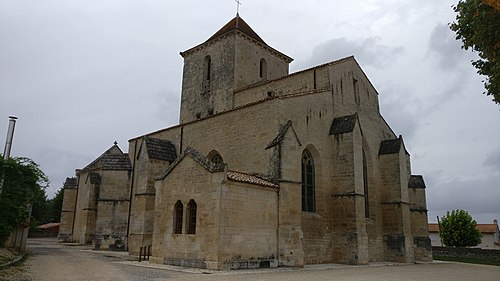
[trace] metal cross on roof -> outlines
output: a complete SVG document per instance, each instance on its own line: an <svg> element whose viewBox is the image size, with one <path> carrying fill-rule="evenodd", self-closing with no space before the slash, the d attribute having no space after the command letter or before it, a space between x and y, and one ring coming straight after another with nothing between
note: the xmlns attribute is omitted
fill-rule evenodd
<svg viewBox="0 0 500 281"><path fill-rule="evenodd" d="M241 4L240 0L235 0L235 1L237 4L237 14L239 14L239 8Z"/></svg>

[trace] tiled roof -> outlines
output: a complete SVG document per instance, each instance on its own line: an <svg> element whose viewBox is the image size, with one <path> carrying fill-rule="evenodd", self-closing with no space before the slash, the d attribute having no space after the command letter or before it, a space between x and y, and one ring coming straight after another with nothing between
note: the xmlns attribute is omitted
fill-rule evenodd
<svg viewBox="0 0 500 281"><path fill-rule="evenodd" d="M357 119L357 113L351 115L334 118L334 119L331 126L329 134L331 135L334 134L341 134L345 133L352 132L355 126Z"/></svg>
<svg viewBox="0 0 500 281"><path fill-rule="evenodd" d="M218 31L213 35L205 42L207 42L225 34L234 30L238 30L244 33L254 39L265 45L267 45L261 37L254 31L253 30L239 15L235 15L237 16L234 18L225 25Z"/></svg>
<svg viewBox="0 0 500 281"><path fill-rule="evenodd" d="M394 139L386 140L382 141L379 150L379 155L382 155L399 153L402 143L402 139L400 138L396 138L398 139Z"/></svg>
<svg viewBox="0 0 500 281"><path fill-rule="evenodd" d="M230 21L219 30L206 41L203 43L190 49L180 53L181 57L185 57L190 54L190 53L216 41L230 35L234 34L243 35L258 44L265 48L273 54L288 63L292 62L294 59L274 49L265 43L263 39L254 31L252 29L242 18L238 15Z"/></svg>
<svg viewBox="0 0 500 281"><path fill-rule="evenodd" d="M494 233L498 232L498 225L496 224L477 224L476 227L482 233Z"/></svg>
<svg viewBox="0 0 500 281"><path fill-rule="evenodd" d="M411 175L411 176L409 180L408 187L411 188L426 188L426 186L422 175Z"/></svg>
<svg viewBox="0 0 500 281"><path fill-rule="evenodd" d="M75 177L67 177L64 183L63 188L77 188L78 184L77 182L77 178Z"/></svg>
<svg viewBox="0 0 500 281"><path fill-rule="evenodd" d="M50 229L55 227L59 227L60 225L60 223L45 223L47 224L40 225L35 228L42 229Z"/></svg>
<svg viewBox="0 0 500 281"><path fill-rule="evenodd" d="M131 166L130 159L127 153L123 153L119 147L115 144L100 156L84 168L81 170L84 172L94 169L113 170L131 170Z"/></svg>
<svg viewBox="0 0 500 281"><path fill-rule="evenodd" d="M275 188L279 188L278 185L272 183L263 179L250 175L234 171L228 171L227 174L228 179L235 181L240 182L258 185L268 187Z"/></svg>
<svg viewBox="0 0 500 281"><path fill-rule="evenodd" d="M428 231L432 233L438 233L439 231L439 225L435 223L429 223L428 226Z"/></svg>
<svg viewBox="0 0 500 281"><path fill-rule="evenodd" d="M480 232L484 234L487 233L494 233L498 232L498 225L496 224L477 224L476 227ZM429 223L428 226L428 231L434 233L439 233L439 227L437 223Z"/></svg>
<svg viewBox="0 0 500 281"><path fill-rule="evenodd" d="M167 161L172 162L177 158L177 154L175 146L169 141L155 138L146 137L144 138L148 155L150 159L155 159Z"/></svg>

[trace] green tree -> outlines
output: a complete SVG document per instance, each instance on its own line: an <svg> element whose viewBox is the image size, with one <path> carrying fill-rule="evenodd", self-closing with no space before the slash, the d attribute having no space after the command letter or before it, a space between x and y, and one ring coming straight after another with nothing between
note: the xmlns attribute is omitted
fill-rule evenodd
<svg viewBox="0 0 500 281"><path fill-rule="evenodd" d="M48 179L37 164L32 160L28 158L12 158L5 160L0 156L0 180L3 184L2 192L0 196L0 246L3 246L3 244L13 230L27 221L29 213L27 206L32 203L35 196L47 187L49 183Z"/></svg>
<svg viewBox="0 0 500 281"><path fill-rule="evenodd" d="M441 218L440 227L440 235L444 244L447 246L458 247L462 247L475 246L481 243L481 237L482 235L476 227L477 224L475 220L469 215L467 211L461 210L453 210L452 212L448 211L446 215Z"/></svg>
<svg viewBox="0 0 500 281"><path fill-rule="evenodd" d="M31 229L32 229L41 224L48 223L50 215L51 209L50 203L48 199L44 188L34 188L32 195L32 208L30 221L30 225Z"/></svg>
<svg viewBox="0 0 500 281"><path fill-rule="evenodd" d="M477 69L478 74L487 76L484 81L485 89L485 94L492 96L494 102L500 105L500 4L495 0L461 0L453 8L456 13L456 21L451 23L450 27L456 34L456 39L461 40L463 44L462 48L468 50L469 48L478 53L480 59L472 61L472 65Z"/></svg>
<svg viewBox="0 0 500 281"><path fill-rule="evenodd" d="M62 186L56 193L54 197L49 201L50 205L50 222L60 222L61 213L63 200L64 190Z"/></svg>

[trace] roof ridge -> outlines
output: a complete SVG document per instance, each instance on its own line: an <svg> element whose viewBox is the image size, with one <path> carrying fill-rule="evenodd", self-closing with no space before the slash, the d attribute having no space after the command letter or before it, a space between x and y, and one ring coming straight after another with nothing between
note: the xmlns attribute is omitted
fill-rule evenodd
<svg viewBox="0 0 500 281"><path fill-rule="evenodd" d="M241 18L238 13L236 16L227 23L207 40L205 42L211 41L212 40L218 37L230 32L234 30L238 30L242 32L263 44L267 46L267 43L246 23L243 18Z"/></svg>

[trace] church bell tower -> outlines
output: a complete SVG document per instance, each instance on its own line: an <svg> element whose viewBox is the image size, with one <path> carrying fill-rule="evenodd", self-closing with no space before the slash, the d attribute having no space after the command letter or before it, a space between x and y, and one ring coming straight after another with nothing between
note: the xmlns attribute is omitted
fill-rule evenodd
<svg viewBox="0 0 500 281"><path fill-rule="evenodd" d="M267 45L261 37L237 14L237 15L206 41L199 45L180 53L184 60L180 117L180 124L208 117L214 114L233 109L233 98L234 92L251 85L282 77L288 75L289 64L293 59Z"/></svg>

